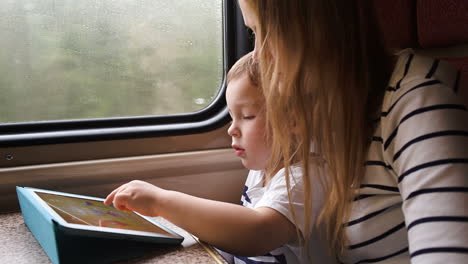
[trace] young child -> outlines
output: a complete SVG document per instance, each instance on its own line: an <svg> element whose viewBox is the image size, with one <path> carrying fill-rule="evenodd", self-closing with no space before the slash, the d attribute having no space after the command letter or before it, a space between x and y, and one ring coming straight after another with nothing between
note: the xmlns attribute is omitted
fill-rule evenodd
<svg viewBox="0 0 468 264"><path fill-rule="evenodd" d="M226 99L232 122L227 132L232 138L232 146L246 168L250 170L241 199L243 206L204 199L177 192L164 190L148 183L140 181L133 181L123 185L112 192L105 200L105 204L112 204L120 210L135 211L148 216L162 216L208 243L222 250L233 254L235 263L308 263L307 256L301 250L304 234L308 233L304 219L304 201L302 176L300 167L292 167L289 172L290 178L287 185L284 170L280 169L269 178L264 170L268 165L271 150L267 134L263 95L259 81L257 65L250 52L240 59L232 68L227 77L227 86ZM320 254L324 253L311 238L310 247ZM328 263L322 255L320 263ZM288 184L291 196L288 198ZM260 256L261 257L243 257L243 256ZM309 241L307 235L305 240Z"/></svg>

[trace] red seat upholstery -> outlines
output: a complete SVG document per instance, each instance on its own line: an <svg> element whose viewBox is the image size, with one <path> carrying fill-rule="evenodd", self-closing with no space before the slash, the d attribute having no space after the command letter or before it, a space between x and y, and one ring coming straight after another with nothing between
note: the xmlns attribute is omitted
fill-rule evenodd
<svg viewBox="0 0 468 264"><path fill-rule="evenodd" d="M458 45L464 43L468 43L468 1L464 0L417 0L416 12L419 44L424 48L444 47Z"/></svg>
<svg viewBox="0 0 468 264"><path fill-rule="evenodd" d="M391 1L387 0L374 0L373 3L374 4L375 16L377 20L378 26L381 29L383 41L388 50L407 48L410 47L419 47L417 36L417 26L415 22L416 6L415 0L395 0Z"/></svg>
<svg viewBox="0 0 468 264"><path fill-rule="evenodd" d="M426 49L439 49L439 52L433 56L447 61L460 71L459 89L458 92L468 106L468 0L395 0L391 1L387 0L373 0L373 6L384 43L389 51L405 48ZM440 49L449 49L454 46L461 46L462 46L460 54L454 54L450 51L450 56L444 54Z"/></svg>

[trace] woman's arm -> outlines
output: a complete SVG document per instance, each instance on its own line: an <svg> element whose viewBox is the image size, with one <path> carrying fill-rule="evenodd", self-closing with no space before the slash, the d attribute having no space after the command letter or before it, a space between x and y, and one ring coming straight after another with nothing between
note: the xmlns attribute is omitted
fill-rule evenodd
<svg viewBox="0 0 468 264"><path fill-rule="evenodd" d="M214 246L233 254L249 256L260 255L279 247L294 239L296 235L295 227L288 219L274 209L263 207L255 209L251 209L238 205L195 197L183 193L165 190L145 182L139 181L133 181L117 188L105 199L105 204L112 204L120 210L133 211L149 216L161 216Z"/></svg>
<svg viewBox="0 0 468 264"><path fill-rule="evenodd" d="M451 90L443 84L430 79L425 79L420 81L416 80L395 92L394 100L386 118L388 126L383 128L385 140L384 146L386 158L397 176L398 187L403 199L403 210L408 236L411 263L465 263L468 251L468 133L468 116L467 111Z"/></svg>

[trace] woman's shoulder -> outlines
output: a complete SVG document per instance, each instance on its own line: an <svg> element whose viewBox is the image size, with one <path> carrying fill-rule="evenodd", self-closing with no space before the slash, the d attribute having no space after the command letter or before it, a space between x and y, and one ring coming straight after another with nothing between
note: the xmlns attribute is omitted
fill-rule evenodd
<svg viewBox="0 0 468 264"><path fill-rule="evenodd" d="M382 106L382 122L388 123L399 122L409 114L436 106L449 105L458 105L463 106L461 99L457 97L456 93L458 82L457 80L459 76L458 71L445 62L434 58L423 56L412 50L408 49L400 52L396 65L386 90Z"/></svg>
<svg viewBox="0 0 468 264"><path fill-rule="evenodd" d="M442 83L447 86L453 88L457 85L457 79L458 73L456 69L446 62L438 59L421 55L417 50L409 49L401 50L397 55L397 61L389 82L389 90L399 91L400 89L404 90L417 85L422 82L433 80Z"/></svg>

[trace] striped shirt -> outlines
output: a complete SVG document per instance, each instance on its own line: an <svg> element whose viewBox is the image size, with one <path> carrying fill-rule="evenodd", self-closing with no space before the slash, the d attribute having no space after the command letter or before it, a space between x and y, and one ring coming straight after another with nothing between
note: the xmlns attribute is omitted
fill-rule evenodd
<svg viewBox="0 0 468 264"><path fill-rule="evenodd" d="M406 50L400 55L383 100L382 110L367 158L365 175L353 202L351 215L346 228L348 238L347 249L339 259L344 263L399 263L427 264L438 263L468 263L468 111L456 94L460 75L448 65L441 61L417 55L410 50Z"/></svg>

